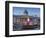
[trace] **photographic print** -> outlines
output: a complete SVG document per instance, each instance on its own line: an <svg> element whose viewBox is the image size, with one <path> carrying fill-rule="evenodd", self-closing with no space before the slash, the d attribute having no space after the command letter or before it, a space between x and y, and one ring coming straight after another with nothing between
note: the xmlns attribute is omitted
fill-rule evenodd
<svg viewBox="0 0 46 38"><path fill-rule="evenodd" d="M6 18L5 25L5 33L6 31L5 36L8 37L21 36L35 35L44 35L45 33L45 4L44 3L40 3L30 2L25 2L11 1L6 1L5 4L5 20Z"/></svg>
<svg viewBox="0 0 46 38"><path fill-rule="evenodd" d="M26 30L39 30L40 28L40 8L34 8L22 7L13 7L13 31Z"/></svg>

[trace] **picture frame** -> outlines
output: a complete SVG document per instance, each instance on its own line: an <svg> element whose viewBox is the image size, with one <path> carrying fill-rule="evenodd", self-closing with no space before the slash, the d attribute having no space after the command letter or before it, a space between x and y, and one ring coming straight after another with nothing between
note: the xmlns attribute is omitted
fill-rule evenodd
<svg viewBox="0 0 46 38"><path fill-rule="evenodd" d="M37 3L37 2L20 2L20 1L7 1L5 2L5 35L6 37L16 37L17 36L18 37L18 36L32 36L32 35L44 35L45 34L45 3ZM20 21L18 25L21 24L23 25L23 28L21 28L22 26L17 26L17 23L18 23L19 19L21 17L21 18L24 18L25 19L25 18L28 18L28 17L31 18L27 20L27 19L26 19L26 24L24 20L23 21L22 22ZM39 18L40 21L35 21L38 22L38 23L34 23L35 20L33 21L32 18L34 19L34 17L36 17ZM16 16L17 15L17 17L15 17L15 18L18 18L18 21L14 20L14 16ZM23 10L27 10L26 13L24 13L22 12ZM28 16L33 15L32 18ZM22 15L20 17L18 15ZM28 25L28 26L26 26L26 27L24 25ZM29 20L31 20L30 23ZM27 11L29 12L28 14ZM32 23L34 24L33 26ZM13 23L15 21L15 23ZM28 27L30 27L29 29ZM29 10L31 10L29 11ZM33 11L35 11L33 12ZM30 12L32 12L30 13ZM34 13L34 12L36 12ZM38 23L40 23L38 24ZM35 25L37 25L35 26ZM17 27L19 27L17 28ZM36 27L38 27L36 28ZM32 13L33 13L33 14ZM35 16L34 15L35 15ZM37 15L37 16L36 16ZM34 17L33 16L34 16ZM23 21L24 21L24 22ZM16 23L17 22L17 23ZM20 22L21 22L21 23ZM30 26L29 26L30 25ZM30 26L31 26L31 27ZM25 27L25 28L24 27ZM26 29L26 30L25 30ZM34 32L35 31L35 32Z"/></svg>

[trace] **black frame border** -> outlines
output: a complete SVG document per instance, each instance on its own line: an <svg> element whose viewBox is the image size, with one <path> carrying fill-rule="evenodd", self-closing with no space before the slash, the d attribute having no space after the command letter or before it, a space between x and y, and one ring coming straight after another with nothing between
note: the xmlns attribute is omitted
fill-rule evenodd
<svg viewBox="0 0 46 38"><path fill-rule="evenodd" d="M26 2L14 1L5 1L5 37L14 37L18 36L16 37L21 36L29 36L32 35L30 36L35 35L45 35L45 3L41 3L33 2ZM17 35L9 35L9 3L16 3L27 4L34 4L39 5L43 5L43 19L44 17L43 22L43 33L33 34L29 34Z"/></svg>

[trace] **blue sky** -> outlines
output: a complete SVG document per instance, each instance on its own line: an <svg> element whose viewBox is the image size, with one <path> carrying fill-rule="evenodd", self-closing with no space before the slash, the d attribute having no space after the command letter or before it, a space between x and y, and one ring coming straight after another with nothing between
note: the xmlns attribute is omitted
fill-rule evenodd
<svg viewBox="0 0 46 38"><path fill-rule="evenodd" d="M39 18L40 14L40 8L34 8L22 7L13 7L13 15L22 15L24 13L25 9L28 11L28 15L31 16L35 16L36 14Z"/></svg>

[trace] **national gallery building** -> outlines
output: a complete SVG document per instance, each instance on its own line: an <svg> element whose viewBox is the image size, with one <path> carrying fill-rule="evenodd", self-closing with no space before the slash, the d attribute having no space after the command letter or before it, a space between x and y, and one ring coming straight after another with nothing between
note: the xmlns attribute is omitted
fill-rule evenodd
<svg viewBox="0 0 46 38"><path fill-rule="evenodd" d="M39 30L40 26L40 18L38 17L29 16L26 10L25 11L24 15L13 15L13 28L14 32L16 30L28 29L31 29L38 28Z"/></svg>

